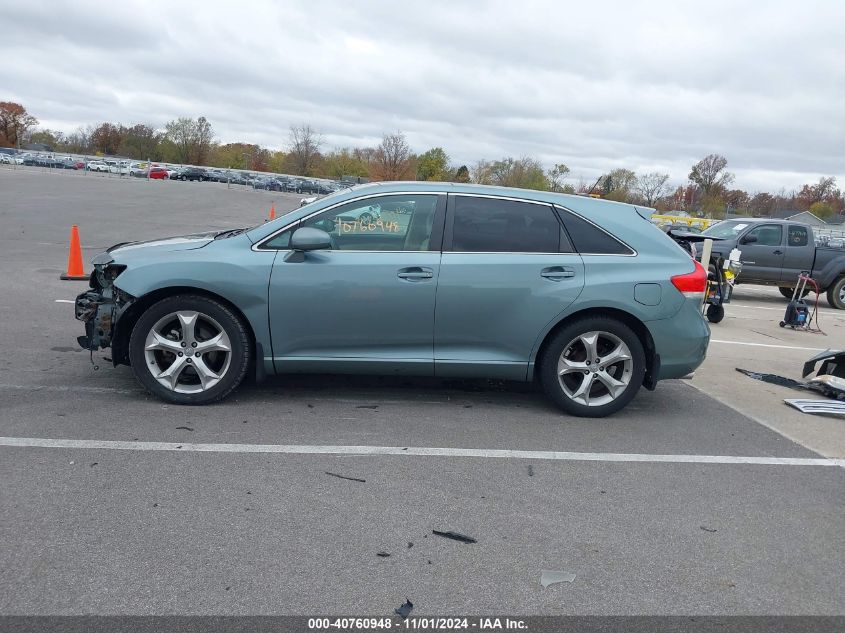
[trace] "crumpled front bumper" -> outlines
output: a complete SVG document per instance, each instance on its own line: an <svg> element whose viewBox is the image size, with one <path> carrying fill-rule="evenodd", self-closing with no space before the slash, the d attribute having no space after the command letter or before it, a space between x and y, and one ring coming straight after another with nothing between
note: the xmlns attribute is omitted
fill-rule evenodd
<svg viewBox="0 0 845 633"><path fill-rule="evenodd" d="M85 335L77 338L77 342L83 349L95 351L102 348L110 347L114 329L116 307L112 298L104 295L101 290L92 289L77 296L75 302L75 318L83 322L85 326Z"/></svg>
<svg viewBox="0 0 845 633"><path fill-rule="evenodd" d="M98 256L94 261L95 267L89 282L90 289L75 298L75 318L85 323L85 335L77 338L77 342L84 349L94 351L111 347L117 323L123 313L135 299L115 286L113 281L125 267L111 267L111 257Z"/></svg>

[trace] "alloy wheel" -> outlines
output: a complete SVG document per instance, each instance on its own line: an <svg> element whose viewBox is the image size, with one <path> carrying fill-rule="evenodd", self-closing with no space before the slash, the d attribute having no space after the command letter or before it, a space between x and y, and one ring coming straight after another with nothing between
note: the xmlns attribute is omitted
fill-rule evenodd
<svg viewBox="0 0 845 633"><path fill-rule="evenodd" d="M590 331L579 335L567 344L559 358L557 366L558 379L561 387L568 398L582 405L594 407L605 405L617 399L627 388L631 381L633 361L631 351L621 339L612 333L600 331Z"/></svg>
<svg viewBox="0 0 845 633"><path fill-rule="evenodd" d="M147 366L153 377L166 388L177 393L197 393L209 390L220 382L230 367L232 354L229 336L216 320L200 312L185 310L171 313L159 319L147 334L144 347Z"/></svg>

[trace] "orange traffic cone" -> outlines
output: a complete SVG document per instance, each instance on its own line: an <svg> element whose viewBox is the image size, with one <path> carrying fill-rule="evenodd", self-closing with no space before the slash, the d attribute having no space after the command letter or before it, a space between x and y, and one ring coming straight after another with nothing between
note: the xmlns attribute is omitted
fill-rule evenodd
<svg viewBox="0 0 845 633"><path fill-rule="evenodd" d="M269 220L272 220L276 218L275 204L274 206L274 203L271 207L269 214Z"/></svg>
<svg viewBox="0 0 845 633"><path fill-rule="evenodd" d="M70 243L67 268L67 272L60 275L60 279L65 280L88 280L89 276L84 273L82 252L78 228L77 224L71 226Z"/></svg>

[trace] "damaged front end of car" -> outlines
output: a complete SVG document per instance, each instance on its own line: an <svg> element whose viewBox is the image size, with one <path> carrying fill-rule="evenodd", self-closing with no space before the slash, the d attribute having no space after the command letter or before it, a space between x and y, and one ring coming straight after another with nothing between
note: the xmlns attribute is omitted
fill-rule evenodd
<svg viewBox="0 0 845 633"><path fill-rule="evenodd" d="M114 285L115 280L127 267L116 263L108 250L96 256L92 261L94 267L89 282L90 289L75 298L75 318L85 323L85 335L77 338L79 346L92 352L111 347L117 323L126 310L131 306L135 298ZM117 365L117 358L113 360Z"/></svg>

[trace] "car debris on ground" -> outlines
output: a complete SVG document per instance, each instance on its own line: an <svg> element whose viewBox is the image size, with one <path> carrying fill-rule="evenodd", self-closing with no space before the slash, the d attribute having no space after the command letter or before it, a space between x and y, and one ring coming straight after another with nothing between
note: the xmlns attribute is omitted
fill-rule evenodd
<svg viewBox="0 0 845 633"><path fill-rule="evenodd" d="M564 582L572 583L577 575L573 572L549 570L541 570L540 584L545 588L553 584Z"/></svg>
<svg viewBox="0 0 845 633"><path fill-rule="evenodd" d="M432 530L433 534L441 537L450 539L458 541L463 543L470 544L477 543L476 539L456 532L448 531L444 531Z"/></svg>

